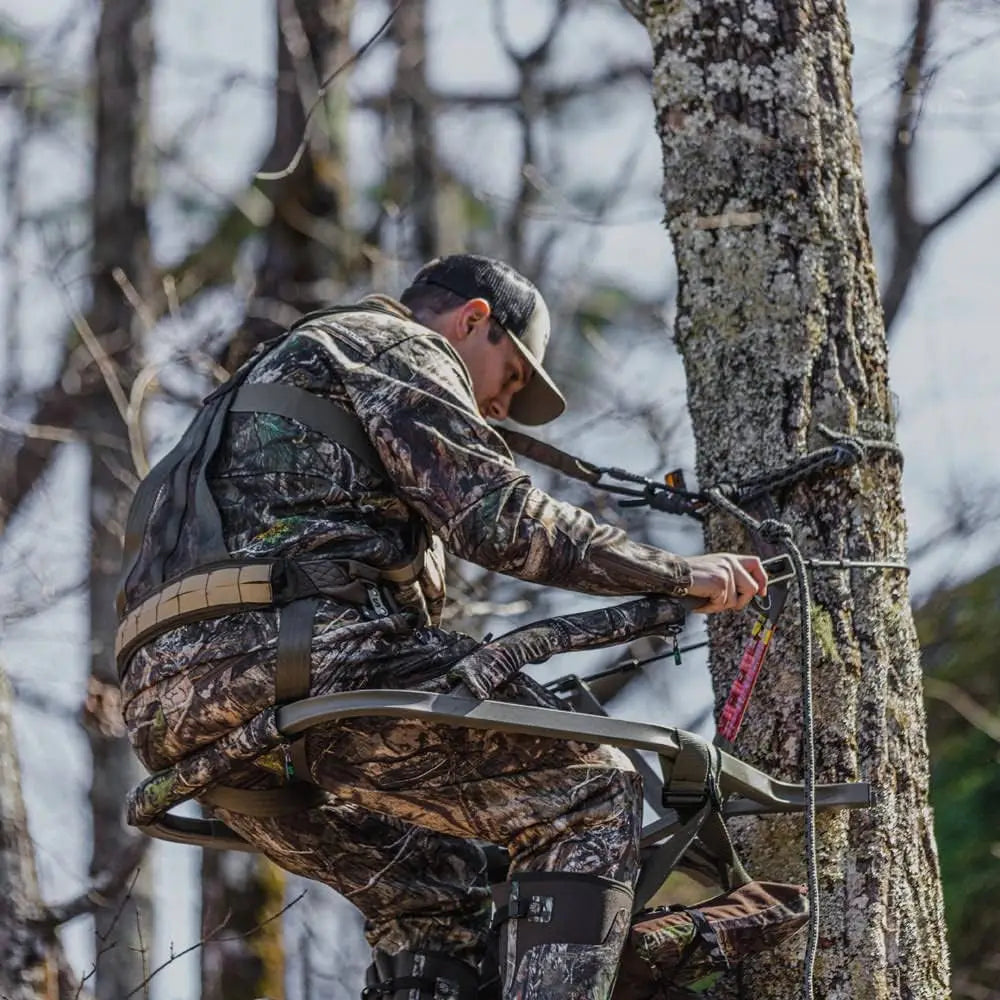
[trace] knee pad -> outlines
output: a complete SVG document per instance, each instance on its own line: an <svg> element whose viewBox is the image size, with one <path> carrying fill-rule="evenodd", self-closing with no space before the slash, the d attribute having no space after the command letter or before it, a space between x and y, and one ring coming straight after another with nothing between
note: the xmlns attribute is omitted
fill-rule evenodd
<svg viewBox="0 0 1000 1000"><path fill-rule="evenodd" d="M392 956L376 948L373 954L373 962L366 972L366 985L360 996L365 1000L476 1000L479 996L479 976L475 969L463 961L439 952L402 951Z"/></svg>

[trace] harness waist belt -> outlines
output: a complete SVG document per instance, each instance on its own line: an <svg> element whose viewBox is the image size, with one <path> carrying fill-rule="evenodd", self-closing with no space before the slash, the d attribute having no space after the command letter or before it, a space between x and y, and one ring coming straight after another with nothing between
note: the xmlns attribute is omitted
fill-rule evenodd
<svg viewBox="0 0 1000 1000"><path fill-rule="evenodd" d="M327 597L355 604L364 604L370 599L367 587L381 580L393 582L410 577L415 567L413 563L387 570L380 570L354 561L317 557L295 561L282 559L255 562L247 561L194 573L164 585L125 616L116 632L115 655L121 675L131 655L139 646L171 628L242 610L276 607L307 596ZM417 561L422 562L422 550Z"/></svg>

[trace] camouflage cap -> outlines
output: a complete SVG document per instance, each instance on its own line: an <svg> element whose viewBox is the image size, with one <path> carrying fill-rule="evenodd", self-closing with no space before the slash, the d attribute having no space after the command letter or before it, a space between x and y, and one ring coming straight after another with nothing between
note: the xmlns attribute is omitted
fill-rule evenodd
<svg viewBox="0 0 1000 1000"><path fill-rule="evenodd" d="M489 302L492 316L510 336L535 373L528 384L513 397L510 408L510 417L523 425L538 425L553 420L565 410L565 399L542 365L551 329L549 311L538 289L525 277L502 261L476 254L456 254L435 259L424 265L412 280L412 285L428 284L443 288L466 299L482 298Z"/></svg>

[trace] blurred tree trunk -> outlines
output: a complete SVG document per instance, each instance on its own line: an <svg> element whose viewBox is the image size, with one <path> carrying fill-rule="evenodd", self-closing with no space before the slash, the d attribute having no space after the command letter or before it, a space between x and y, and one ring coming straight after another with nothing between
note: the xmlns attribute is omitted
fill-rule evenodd
<svg viewBox="0 0 1000 1000"><path fill-rule="evenodd" d="M240 365L258 343L281 332L301 314L335 299L365 262L359 259L360 240L348 223L349 191L347 172L347 73L340 73L327 86L307 125L306 118L318 98L319 87L351 57L349 36L354 0L276 0L277 42L277 69L275 83L275 130L271 148L260 171L283 176L258 180L257 187L271 202L271 219L263 231L254 291L243 327L230 343L223 364L231 370ZM309 136L305 152L298 158L302 137Z"/></svg>
<svg viewBox="0 0 1000 1000"><path fill-rule="evenodd" d="M894 418L887 382L886 344L871 251L850 76L851 42L843 3L766 0L752 5L693 1L681 4L647 3L644 17L654 47L654 97L664 158L667 219L680 270L676 337L686 368L701 484L738 480L825 444L819 425L866 438L893 440ZM815 995L829 999L947 996L947 959L937 858L927 791L928 767L919 660L905 577L897 570L814 573L815 708L819 781L870 780L876 803L868 812L821 814L818 825L822 918ZM858 560L899 560L907 552L898 460L891 452L876 450L860 465L777 495L777 511L807 555ZM802 709L795 607L788 609L778 648L752 705L739 747L741 755L781 777L801 779ZM762 877L803 880L802 820L798 817L757 822L741 830L751 869ZM760 998L795 996L801 972L799 938L793 948L753 963L746 977L747 995ZM745 621L713 623L712 673L720 702L728 690L745 634ZM747 550L751 543L727 516L712 515L705 528L708 549Z"/></svg>
<svg viewBox="0 0 1000 1000"><path fill-rule="evenodd" d="M411 0L400 8L390 30L397 45L396 75L388 99L384 127L389 162L383 198L383 243L398 260L423 262L440 254L438 207L439 175L434 134L435 107L426 76L427 41L425 0Z"/></svg>
<svg viewBox="0 0 1000 1000"><path fill-rule="evenodd" d="M88 318L93 344L91 375L108 383L106 391L97 391L76 424L90 441L90 583L91 673L83 716L93 756L93 771L90 792L93 844L91 876L112 867L132 835L121 820L126 793L143 774L124 736L113 653L113 637L116 625L115 598L125 517L135 481L126 426L117 396L126 393L139 363L139 319L114 276L119 268L140 296L148 296L152 274L146 204L149 158L149 91L154 58L149 0L104 0L96 41L96 113L92 205L92 302ZM120 900L96 915L98 966L93 990L100 1000L121 1000L143 980L153 939L152 866L142 866Z"/></svg>
<svg viewBox="0 0 1000 1000"><path fill-rule="evenodd" d="M335 290L346 288L361 263L354 258L361 239L348 227L346 73L334 78L308 126L309 141L300 161L291 169L319 88L350 56L349 35L354 0L279 0L276 4L277 36L274 139L261 171L278 173L288 169L288 176L259 182L260 189L273 201L273 215L262 233L260 261L246 321L228 346L224 364L231 369L239 365L259 342L282 331L300 314L335 297ZM204 851L202 869L202 928L206 941L201 953L201 1000L241 1000L258 996L283 997L284 961L281 920L268 920L283 908L284 874L260 855ZM215 940L208 936L224 927Z"/></svg>
<svg viewBox="0 0 1000 1000"><path fill-rule="evenodd" d="M55 935L32 923L42 910L34 857L21 791L21 779L11 713L12 693L5 673L0 666L0 896L5 902L0 908L0 996L7 1000L59 1000L80 995L70 983L65 973L66 963Z"/></svg>
<svg viewBox="0 0 1000 1000"><path fill-rule="evenodd" d="M283 908L284 874L260 854L205 849L202 853L202 936L205 942L201 952L201 1000L243 1000L265 996L274 1000L283 996L284 955L281 918L273 919Z"/></svg>

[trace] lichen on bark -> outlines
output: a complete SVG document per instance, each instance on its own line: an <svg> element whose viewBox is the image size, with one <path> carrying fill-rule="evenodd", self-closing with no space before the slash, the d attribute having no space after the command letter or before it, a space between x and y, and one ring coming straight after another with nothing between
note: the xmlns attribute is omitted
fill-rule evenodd
<svg viewBox="0 0 1000 1000"><path fill-rule="evenodd" d="M850 75L851 41L841 0L721 2L647 2L644 13L654 52L653 96L663 153L666 218L680 275L674 336L685 364L700 483L734 482L827 443L821 428L894 444L894 417L888 385L886 345L871 250ZM816 995L831 998L946 997L947 961L938 871L927 798L927 758L918 654L905 577L897 570L813 571L816 745L820 781L869 780L875 790L872 810L820 817L821 947L816 966ZM798 545L809 556L852 560L900 560L906 552L898 454L890 448L869 449L863 464L776 493L772 511L791 526ZM793 600L741 735L740 754L783 777L801 778L802 706L797 672L801 658ZM739 833L758 876L792 880L804 877L800 819L744 823ZM796 991L802 943L753 963L746 980L754 998L789 996ZM745 634L744 621L712 622L712 669L718 702L727 691ZM728 520L715 514L705 523L707 548L746 549L751 541Z"/></svg>

